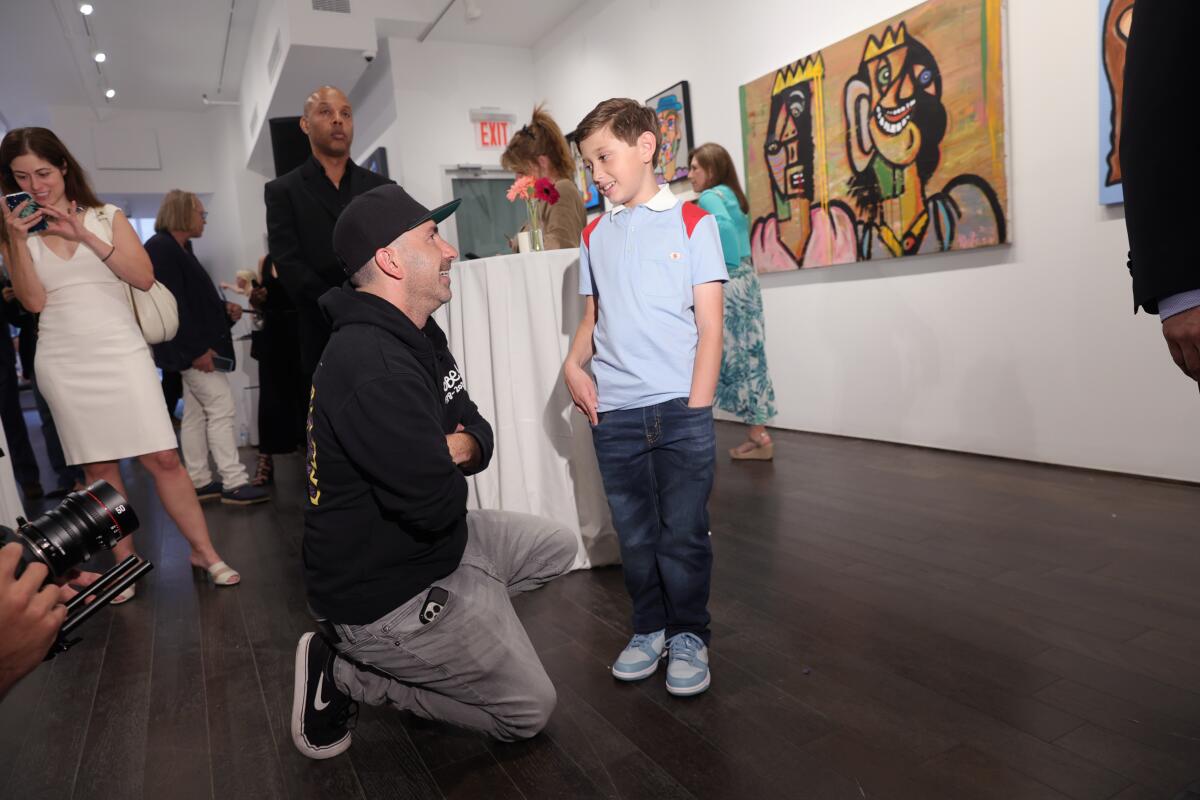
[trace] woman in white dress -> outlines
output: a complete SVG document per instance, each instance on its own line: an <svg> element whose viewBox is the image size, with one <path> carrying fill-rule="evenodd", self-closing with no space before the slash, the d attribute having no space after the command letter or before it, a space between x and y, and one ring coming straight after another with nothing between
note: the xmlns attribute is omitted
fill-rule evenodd
<svg viewBox="0 0 1200 800"><path fill-rule="evenodd" d="M132 226L118 209L97 200L77 162L56 135L43 127L11 130L0 144L0 183L5 193L28 192L40 209L23 220L19 215L29 201L10 211L4 203L4 252L17 298L28 311L40 314L36 367L40 388L51 409L69 464L82 464L88 482L103 479L127 497L117 465L121 458L137 457L152 476L165 509L191 546L191 565L217 586L238 584L241 575L224 563L214 548L196 493L178 454L176 438L165 407L152 356L132 312L129 286L146 291L154 284L153 267ZM135 552L129 536L114 547L118 561ZM28 232L44 218L49 226L39 235ZM131 587L120 600L134 596Z"/></svg>

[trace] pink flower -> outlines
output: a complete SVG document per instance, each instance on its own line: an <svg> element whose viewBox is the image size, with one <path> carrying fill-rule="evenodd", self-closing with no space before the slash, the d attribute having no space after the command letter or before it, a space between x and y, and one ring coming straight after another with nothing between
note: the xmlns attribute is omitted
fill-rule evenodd
<svg viewBox="0 0 1200 800"><path fill-rule="evenodd" d="M510 187L507 192L507 198L511 203L519 199L527 199L530 195L535 183L534 179L528 176L524 176L517 179Z"/></svg>
<svg viewBox="0 0 1200 800"><path fill-rule="evenodd" d="M560 196L552 181L547 178L541 178L536 181L534 190L535 196L550 205L556 204L559 200Z"/></svg>

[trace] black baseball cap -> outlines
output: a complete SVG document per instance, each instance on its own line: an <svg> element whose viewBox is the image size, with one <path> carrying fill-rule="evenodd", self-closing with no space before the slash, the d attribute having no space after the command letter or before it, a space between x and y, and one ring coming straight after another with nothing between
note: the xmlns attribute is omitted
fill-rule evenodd
<svg viewBox="0 0 1200 800"><path fill-rule="evenodd" d="M412 198L403 188L396 184L387 184L375 188L356 197L349 203L336 222L333 233L334 250L347 275L352 275L373 258L376 251L388 245L404 233L430 220L438 224L455 212L462 200L456 199L431 211Z"/></svg>

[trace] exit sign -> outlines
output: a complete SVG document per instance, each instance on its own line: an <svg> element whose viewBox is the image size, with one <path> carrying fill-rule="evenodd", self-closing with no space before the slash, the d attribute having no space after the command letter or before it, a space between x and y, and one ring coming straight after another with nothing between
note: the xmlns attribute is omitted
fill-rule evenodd
<svg viewBox="0 0 1200 800"><path fill-rule="evenodd" d="M475 123L477 146L482 149L502 149L507 148L509 141L509 122L502 120L483 120Z"/></svg>
<svg viewBox="0 0 1200 800"><path fill-rule="evenodd" d="M495 107L485 107L470 110L469 115L476 147L480 149L489 150L506 149L509 143L516 117Z"/></svg>

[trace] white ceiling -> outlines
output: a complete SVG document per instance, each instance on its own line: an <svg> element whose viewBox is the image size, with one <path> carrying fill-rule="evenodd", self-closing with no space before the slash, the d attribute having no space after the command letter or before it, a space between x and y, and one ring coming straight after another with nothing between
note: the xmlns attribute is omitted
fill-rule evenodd
<svg viewBox="0 0 1200 800"><path fill-rule="evenodd" d="M0 48L5 66L0 72L0 128L47 122L47 107L59 105L89 105L98 108L170 111L202 110L202 93L213 99L236 100L253 22L260 0L92 0L96 10L86 21L92 34L90 38L76 0L0 0ZM586 0L473 0L483 13L477 21L466 20L467 0L455 0L430 36L431 40L523 47L530 47L585 4ZM90 56L93 44L107 53L102 78ZM102 95L106 84L116 89L117 97L107 103ZM404 35L387 29L386 23L380 25L379 35ZM221 69L228 29L229 39L222 79ZM430 0L430 9L443 7Z"/></svg>
<svg viewBox="0 0 1200 800"><path fill-rule="evenodd" d="M75 0L0 0L3 10L0 38L5 67L0 73L0 122L13 126L43 119L47 105L106 105L103 92L105 82L118 92L108 107L173 111L203 109L201 94L223 99L236 99L250 31L259 0L92 0L96 11L85 20L92 33L91 39ZM101 78L90 52L93 44L108 55ZM228 52L225 56L227 29L230 33ZM221 76L223 54L225 58L223 82Z"/></svg>
<svg viewBox="0 0 1200 800"><path fill-rule="evenodd" d="M585 4L586 0L471 0L456 0L428 38L432 40L525 47L531 47ZM470 22L466 19L466 6L476 5L483 13L478 19Z"/></svg>

